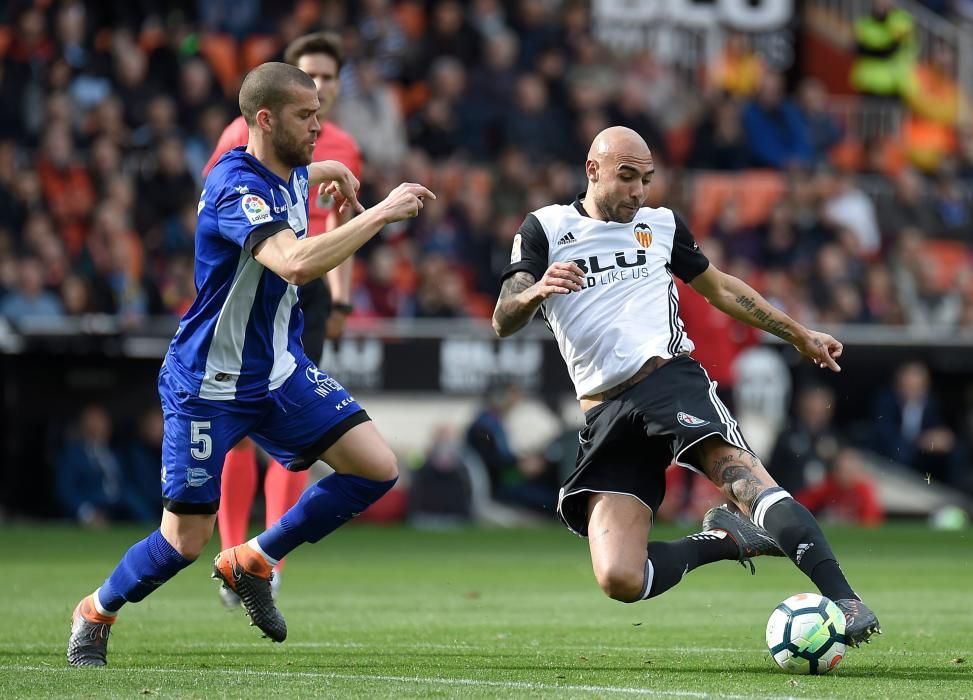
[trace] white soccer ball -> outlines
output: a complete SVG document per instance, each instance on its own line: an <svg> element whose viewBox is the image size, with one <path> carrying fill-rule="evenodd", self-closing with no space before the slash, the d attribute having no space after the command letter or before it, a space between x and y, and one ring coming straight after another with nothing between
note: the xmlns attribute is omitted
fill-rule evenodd
<svg viewBox="0 0 973 700"><path fill-rule="evenodd" d="M845 616L832 600L817 594L805 593L792 596L777 606L770 616L766 631L766 641L771 654L779 667L790 673L805 674L826 674L836 667L845 654Z"/></svg>

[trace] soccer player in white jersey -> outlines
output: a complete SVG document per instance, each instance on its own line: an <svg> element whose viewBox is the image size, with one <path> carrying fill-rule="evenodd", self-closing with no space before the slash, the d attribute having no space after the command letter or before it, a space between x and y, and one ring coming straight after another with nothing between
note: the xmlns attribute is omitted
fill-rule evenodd
<svg viewBox="0 0 973 700"><path fill-rule="evenodd" d="M700 251L683 220L669 209L644 206L654 170L651 154L643 139L631 129L613 126L596 136L586 160L587 191L572 204L547 206L529 214L516 236L492 322L497 335L507 336L524 327L538 310L557 339L585 415L575 471L560 489L558 515L570 530L588 538L594 574L602 590L613 599L632 602L659 596L698 566L721 560L747 562L756 555L787 556L846 614L848 641L856 646L880 630L877 618L855 595L814 517L775 482L745 440L739 426L716 394L716 385L692 357L693 343L684 332L673 275L678 276L722 312L785 340L820 367L837 372L843 345L831 336L805 328L766 301L746 283L715 268ZM706 475L749 520L721 507L707 512L701 533L672 542L647 542L655 512L664 497L666 467L673 462Z"/></svg>
<svg viewBox="0 0 973 700"><path fill-rule="evenodd" d="M276 643L286 638L286 625L271 596L272 566L301 543L318 541L376 501L395 483L398 473L395 456L354 398L305 355L301 342L303 319L298 303L299 287L340 264L386 224L416 216L426 200L436 197L423 186L407 182L394 189L383 202L365 211L357 200L358 181L345 166L335 161L310 162L321 127L317 117L319 101L314 81L296 66L268 62L248 73L241 86L238 103L249 127L248 145L226 152L206 178L198 207L195 265L197 299L181 321L160 371L159 388L165 423L162 472L163 512L160 528L130 548L101 587L81 600L75 609L67 653L71 666L105 666L109 633L123 604L141 600L198 558L212 534L220 499L220 476L226 452L247 434L289 470L304 470L320 457L336 471L312 486L276 524L248 542L220 552L214 563L214 576L238 595L254 625ZM362 213L326 236L308 237L308 190L321 184L339 205Z"/></svg>

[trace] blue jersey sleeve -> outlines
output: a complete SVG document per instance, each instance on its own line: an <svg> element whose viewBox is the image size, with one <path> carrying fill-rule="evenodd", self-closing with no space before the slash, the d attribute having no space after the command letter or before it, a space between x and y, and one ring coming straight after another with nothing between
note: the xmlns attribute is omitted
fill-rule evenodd
<svg viewBox="0 0 973 700"><path fill-rule="evenodd" d="M286 207L280 207L281 211L275 211L275 200L266 184L255 178L247 178L246 183L227 184L217 204L218 229L221 236L250 252L256 245L284 229L290 228Z"/></svg>

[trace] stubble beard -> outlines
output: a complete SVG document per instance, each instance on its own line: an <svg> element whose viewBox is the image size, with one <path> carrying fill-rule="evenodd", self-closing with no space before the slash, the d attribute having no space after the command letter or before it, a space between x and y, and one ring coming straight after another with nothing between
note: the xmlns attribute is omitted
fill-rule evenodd
<svg viewBox="0 0 973 700"><path fill-rule="evenodd" d="M275 134L273 140L274 148L278 158L282 164L289 168L294 168L307 165L311 163L313 159L313 153L309 154L307 149L303 142L291 138L287 135L281 134Z"/></svg>

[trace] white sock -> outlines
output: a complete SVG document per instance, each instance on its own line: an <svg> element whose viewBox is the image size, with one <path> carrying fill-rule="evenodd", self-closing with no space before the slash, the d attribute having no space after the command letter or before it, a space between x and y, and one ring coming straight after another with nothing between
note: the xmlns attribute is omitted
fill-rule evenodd
<svg viewBox="0 0 973 700"><path fill-rule="evenodd" d="M279 560L269 557L261 548L256 538L253 538L246 543L265 560L270 566L274 566L279 563Z"/></svg>
<svg viewBox="0 0 973 700"><path fill-rule="evenodd" d="M100 586L92 596L93 603L98 613L105 616L114 617L117 615L117 611L108 611L103 605L100 599Z"/></svg>

